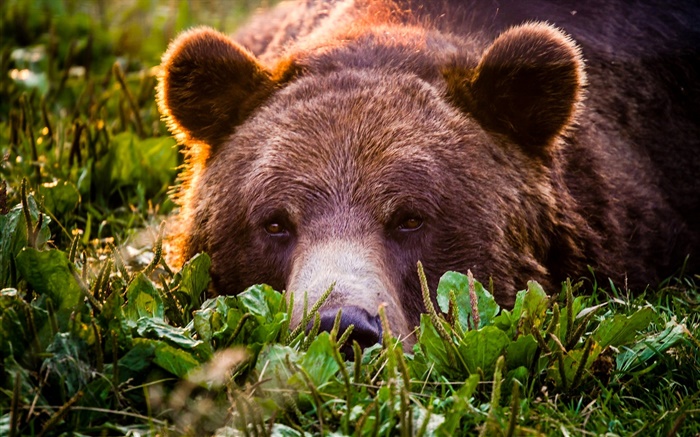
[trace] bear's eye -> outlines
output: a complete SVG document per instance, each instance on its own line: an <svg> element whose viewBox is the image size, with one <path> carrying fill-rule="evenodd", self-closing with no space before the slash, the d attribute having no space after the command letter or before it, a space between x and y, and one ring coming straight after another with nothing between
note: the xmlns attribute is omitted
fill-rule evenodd
<svg viewBox="0 0 700 437"><path fill-rule="evenodd" d="M289 233L285 226L279 222L271 222L265 225L265 230L270 236L277 237L286 237Z"/></svg>
<svg viewBox="0 0 700 437"><path fill-rule="evenodd" d="M411 231L415 231L421 228L423 224L423 220L419 217L408 217L402 221L398 226L398 230L403 231L409 232Z"/></svg>

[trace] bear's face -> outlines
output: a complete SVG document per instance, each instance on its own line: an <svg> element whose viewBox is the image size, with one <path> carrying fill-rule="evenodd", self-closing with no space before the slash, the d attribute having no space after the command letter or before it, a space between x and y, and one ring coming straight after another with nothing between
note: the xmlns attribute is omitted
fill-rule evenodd
<svg viewBox="0 0 700 437"><path fill-rule="evenodd" d="M320 75L307 70L291 78L263 67L256 59L223 36L206 29L188 33L175 42L165 57L160 92L160 107L175 133L189 145L190 172L184 193L182 251L184 257L205 249L211 256L215 292L230 295L258 282L295 292L293 323L300 322L305 298L311 306L331 285L334 289L324 307L330 321L342 307L356 328L378 334L376 314L383 303L394 334L407 338L424 310L415 263L422 261L433 290L441 272L454 270L494 276L496 298L505 306L511 305L517 281L533 278L543 280L548 273L542 262L551 244L542 224L555 219L556 201L547 194L552 189L547 170L560 133L569 125L583 79L576 50L565 37L547 26L531 25L530 34L512 36L498 47L498 39L476 65L459 65L459 60L436 67L432 79L401 71L366 68L335 68ZM550 80L560 87L531 101L523 77L539 80L556 76L551 60L573 78ZM530 87L550 89L552 84L529 83ZM538 42L547 46L539 52L531 47ZM520 111L540 112L528 119ZM527 50L518 53L518 42Z"/></svg>
<svg viewBox="0 0 700 437"><path fill-rule="evenodd" d="M470 259L472 268L490 263L489 254L479 242L487 239L496 242L498 230L491 220L476 220L472 217L489 213L482 206L495 186L488 169L493 158L482 144L488 144L486 135L470 120L439 97L432 88L411 76L380 77L353 71L332 74L323 78L301 79L270 98L265 107L239 128L234 138L236 147L225 147L209 160L204 190L218 190L225 179L227 192L210 205L212 225L220 230L208 248L213 258L217 292L237 292L245 284L261 281L295 292L300 299L306 291L311 304L331 285L336 284L325 308L341 308L352 304L376 311L380 303L387 302L387 316L397 331L404 334L417 324L422 305L416 270L418 259L429 269L464 269L463 259ZM483 166L453 166L460 160L488 163ZM295 305L294 320L299 320L303 305ZM462 185L464 196L455 196L455 185ZM459 261L449 252L459 247ZM249 270L248 278L241 278L241 269ZM244 163L233 172L232 162ZM238 220L231 220L236 211L242 212ZM458 218L449 213L459 209ZM234 260L236 252L245 259Z"/></svg>

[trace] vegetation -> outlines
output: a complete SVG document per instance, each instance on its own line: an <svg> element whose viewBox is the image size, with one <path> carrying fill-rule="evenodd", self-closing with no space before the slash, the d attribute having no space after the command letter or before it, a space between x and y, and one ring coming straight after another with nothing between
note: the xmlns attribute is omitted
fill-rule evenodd
<svg viewBox="0 0 700 437"><path fill-rule="evenodd" d="M210 260L206 254L197 255L175 273L163 260L160 223L174 208L167 195L181 161L154 105L154 71L169 38L181 29L204 22L230 31L256 4L231 10L231 2L206 2L211 9L196 9L197 2L144 0L104 2L5 0L0 6L0 386L0 435L275 435L288 436L325 434L348 435L700 435L700 323L698 278L679 274L640 296L629 297L624 289L587 279L565 282L560 290L544 290L533 281L519 295L512 311L499 309L489 289L471 277L447 272L437 288L437 308L426 298L428 313L422 317L413 354L406 354L384 321L384 343L355 354L355 361L345 361L338 348L346 342L348 332L308 333L288 329L291 309L283 295L261 284L240 295L206 299ZM143 247L143 236L153 232L154 248ZM314 302L309 302L308 321L315 320Z"/></svg>

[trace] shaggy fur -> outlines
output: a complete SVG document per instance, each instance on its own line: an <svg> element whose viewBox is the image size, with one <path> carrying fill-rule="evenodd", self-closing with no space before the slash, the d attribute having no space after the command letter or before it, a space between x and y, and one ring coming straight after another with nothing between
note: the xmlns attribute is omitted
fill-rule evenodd
<svg viewBox="0 0 700 437"><path fill-rule="evenodd" d="M188 165L180 193L179 229L172 241L176 261L205 250L211 257L215 293L236 293L260 281L296 293L294 320L299 321L304 292L312 303L331 283L336 285L326 308L359 307L355 314L375 314L383 302L395 334L409 336L423 309L415 267L422 261L432 290L444 270L471 271L482 280L493 277L496 300L506 307L513 305L515 292L533 278L552 291L565 277L585 275L591 265L601 279L610 277L638 290L669 275L691 254L689 268L697 271L700 228L700 130L695 112L699 106L698 32L690 17L700 17L690 4L673 9L654 2L615 2L473 1L416 2L371 0L305 0L283 4L253 19L233 40L205 27L181 34L164 56L159 86L159 107L171 130L185 146Z"/></svg>

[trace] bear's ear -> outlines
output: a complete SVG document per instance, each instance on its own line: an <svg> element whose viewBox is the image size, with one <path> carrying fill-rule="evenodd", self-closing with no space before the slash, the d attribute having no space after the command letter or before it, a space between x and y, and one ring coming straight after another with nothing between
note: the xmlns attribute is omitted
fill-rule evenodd
<svg viewBox="0 0 700 437"><path fill-rule="evenodd" d="M257 60L253 55L221 33L209 28L196 28L182 34L171 43L162 60L158 89L158 107L171 132L181 141L196 140L215 146L222 141L272 92L274 85L271 75Z"/></svg>
<svg viewBox="0 0 700 437"><path fill-rule="evenodd" d="M485 52L475 69L450 68L445 71L449 92L455 103L478 120L485 129L506 135L534 156L546 156L556 137L571 125L585 84L585 73L579 49L570 38L552 26L541 23L528 23L508 30L499 36Z"/></svg>

